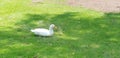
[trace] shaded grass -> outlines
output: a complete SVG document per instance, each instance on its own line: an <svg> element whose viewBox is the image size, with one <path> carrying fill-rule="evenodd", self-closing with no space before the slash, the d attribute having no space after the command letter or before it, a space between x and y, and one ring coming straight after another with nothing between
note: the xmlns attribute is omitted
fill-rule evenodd
<svg viewBox="0 0 120 58"><path fill-rule="evenodd" d="M18 2L14 0L11 1L9 5L6 3L8 3L7 0L4 0L5 6L0 6L4 8L0 9L2 11L0 15L1 20L0 25L0 58L34 58L32 57L41 58L119 58L120 50L119 52L120 46L120 39L119 41L120 32L119 27L120 29L120 13L109 13L105 14L103 13L85 9L81 8L77 8L66 6L57 5L51 4L28 4L31 3L27 0L23 2L24 1L20 1ZM51 37L37 37L33 35L30 31L30 29L41 27L48 28L48 26L52 23L54 23L58 28L59 29L55 30L55 35ZM15 3L16 3L16 5L12 4ZM12 9L15 8L14 10ZM22 6L21 4L22 2Z"/></svg>

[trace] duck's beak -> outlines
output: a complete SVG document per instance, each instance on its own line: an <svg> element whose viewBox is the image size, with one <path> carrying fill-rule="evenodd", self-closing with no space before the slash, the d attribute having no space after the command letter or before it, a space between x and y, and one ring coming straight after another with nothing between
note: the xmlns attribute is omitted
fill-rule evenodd
<svg viewBox="0 0 120 58"><path fill-rule="evenodd" d="M56 25L54 28L55 29L57 29Z"/></svg>

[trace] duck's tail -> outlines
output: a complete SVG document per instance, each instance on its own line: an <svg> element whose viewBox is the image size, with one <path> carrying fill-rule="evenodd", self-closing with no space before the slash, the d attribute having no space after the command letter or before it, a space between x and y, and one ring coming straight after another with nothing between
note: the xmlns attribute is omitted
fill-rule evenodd
<svg viewBox="0 0 120 58"><path fill-rule="evenodd" d="M34 30L29 30L32 32L34 32Z"/></svg>

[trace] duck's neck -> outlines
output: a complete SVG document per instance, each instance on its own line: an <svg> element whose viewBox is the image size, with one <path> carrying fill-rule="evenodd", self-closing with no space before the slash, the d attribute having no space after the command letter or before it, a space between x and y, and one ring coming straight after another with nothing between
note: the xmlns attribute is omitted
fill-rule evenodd
<svg viewBox="0 0 120 58"><path fill-rule="evenodd" d="M49 27L49 31L51 35L52 34L54 33L53 28Z"/></svg>

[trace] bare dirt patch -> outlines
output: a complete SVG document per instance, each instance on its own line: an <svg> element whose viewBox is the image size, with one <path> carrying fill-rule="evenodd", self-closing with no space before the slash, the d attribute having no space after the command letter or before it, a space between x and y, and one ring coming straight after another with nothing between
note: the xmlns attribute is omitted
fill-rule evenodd
<svg viewBox="0 0 120 58"><path fill-rule="evenodd" d="M73 7L77 6L81 6L86 8L98 11L107 12L120 12L120 0L61 0L63 1L59 0L51 0L48 2L53 3L59 4L66 5L66 4L72 6ZM46 0L32 0L32 2L43 2Z"/></svg>
<svg viewBox="0 0 120 58"><path fill-rule="evenodd" d="M107 12L120 12L120 0L67 0L67 4L73 6L80 6L84 7L98 11Z"/></svg>

